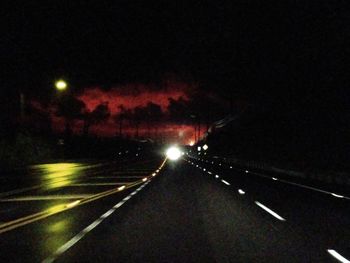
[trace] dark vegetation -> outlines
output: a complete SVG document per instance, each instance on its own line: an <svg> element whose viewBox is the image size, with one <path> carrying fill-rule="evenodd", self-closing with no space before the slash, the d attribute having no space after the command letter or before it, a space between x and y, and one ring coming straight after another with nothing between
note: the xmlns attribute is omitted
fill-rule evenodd
<svg viewBox="0 0 350 263"><path fill-rule="evenodd" d="M243 160L260 162L282 168L299 171L346 172L350 172L349 153L350 155L350 142L349 125L342 120L343 116L333 116L334 112L319 111L313 114L309 112L298 110L287 115L286 111L270 110L262 110L261 108L251 107L250 109L225 127L209 135L206 142L211 145L211 150L219 155L226 156L231 156Z"/></svg>

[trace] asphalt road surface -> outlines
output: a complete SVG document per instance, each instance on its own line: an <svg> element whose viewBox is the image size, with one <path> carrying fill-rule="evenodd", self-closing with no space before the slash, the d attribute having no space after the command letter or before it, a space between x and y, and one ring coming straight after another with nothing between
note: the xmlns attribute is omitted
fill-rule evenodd
<svg viewBox="0 0 350 263"><path fill-rule="evenodd" d="M122 154L116 161L99 163L59 163L32 167L26 176L16 176L6 175L1 177L0 210L0 262L233 262L349 262L350 256L350 201L345 193L330 192L320 188L311 188L299 180L298 184L273 176L255 174L251 171L240 170L210 158L199 160L188 156L175 162L164 160L162 156L127 156Z"/></svg>

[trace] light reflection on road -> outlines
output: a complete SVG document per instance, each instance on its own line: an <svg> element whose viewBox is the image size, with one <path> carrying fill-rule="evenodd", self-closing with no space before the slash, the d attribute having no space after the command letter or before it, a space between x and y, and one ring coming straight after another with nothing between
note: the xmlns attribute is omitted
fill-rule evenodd
<svg viewBox="0 0 350 263"><path fill-rule="evenodd" d="M46 164L36 165L32 167L36 170L37 175L39 175L40 179L45 186L43 188L46 190L66 186L76 181L83 175L82 171L87 168L83 164L77 163L55 163L51 164Z"/></svg>
<svg viewBox="0 0 350 263"><path fill-rule="evenodd" d="M41 252L43 256L44 257L56 250L60 245L68 240L71 236L74 225L71 218L65 218L63 219L59 219L49 223L45 225L45 231L48 235L45 235L45 242L41 243Z"/></svg>

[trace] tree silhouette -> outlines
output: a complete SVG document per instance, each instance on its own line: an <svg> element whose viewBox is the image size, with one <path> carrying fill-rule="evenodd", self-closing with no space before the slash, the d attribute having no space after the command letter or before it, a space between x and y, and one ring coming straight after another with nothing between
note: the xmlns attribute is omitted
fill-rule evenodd
<svg viewBox="0 0 350 263"><path fill-rule="evenodd" d="M135 108L133 112L133 119L135 126L136 130L135 137L138 138L139 138L139 129L141 122L144 117L145 112L143 107L138 106L138 107Z"/></svg>
<svg viewBox="0 0 350 263"><path fill-rule="evenodd" d="M109 103L101 103L91 112L85 112L84 117L84 123L83 132L84 136L87 136L89 131L89 129L91 126L99 124L106 121L110 116L110 110L108 104Z"/></svg>
<svg viewBox="0 0 350 263"><path fill-rule="evenodd" d="M147 105L145 108L145 114L148 132L148 136L150 136L151 126L154 126L156 122L160 120L163 114L162 110L160 106L160 105L150 102L149 101ZM155 131L157 132L157 127L155 127Z"/></svg>
<svg viewBox="0 0 350 263"><path fill-rule="evenodd" d="M118 107L120 111L119 114L115 115L114 118L115 123L119 125L119 137L122 137L123 135L123 125L126 119L130 118L132 114L132 112L128 109L125 108L124 105L119 105Z"/></svg>
<svg viewBox="0 0 350 263"><path fill-rule="evenodd" d="M176 121L174 122L182 121L190 114L189 107L189 103L182 98L184 97L181 97L177 100L176 100L172 98L168 98L169 103L168 107L169 117L171 121Z"/></svg>
<svg viewBox="0 0 350 263"><path fill-rule="evenodd" d="M71 127L76 120L81 119L83 118L85 109L85 103L82 101L70 95L66 95L66 96L60 98L60 99L57 104L57 110L56 115L60 117L64 117L65 119L65 134L67 138L72 134Z"/></svg>

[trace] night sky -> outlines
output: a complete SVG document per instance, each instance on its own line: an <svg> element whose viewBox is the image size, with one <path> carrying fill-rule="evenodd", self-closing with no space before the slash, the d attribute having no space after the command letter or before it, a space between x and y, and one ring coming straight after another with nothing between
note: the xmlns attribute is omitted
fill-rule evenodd
<svg viewBox="0 0 350 263"><path fill-rule="evenodd" d="M1 37L0 49L3 65L1 70L3 94L17 94L18 89L24 91L34 105L45 104L53 93L53 80L63 78L69 82L72 93L84 102L89 111L99 103L108 103L112 114L118 114L118 106L122 105L128 108L145 107L149 101L162 107L163 125L188 125L188 118L171 117L170 103L185 104L188 112L194 112L201 104L201 115L206 116L215 109L219 109L206 119L211 121L232 111L236 112L240 110L238 105L251 105L258 112L262 112L282 125L294 125L296 119L301 132L313 129L333 129L337 127L344 132L349 129L349 77L348 70L350 22L350 11L345 1L237 1L118 1L103 3L99 1L50 1L44 4L34 1L24 1L19 4L13 3L2 10L2 20L5 27ZM112 118L100 134L111 134Z"/></svg>

